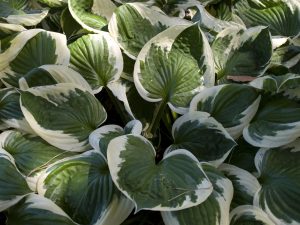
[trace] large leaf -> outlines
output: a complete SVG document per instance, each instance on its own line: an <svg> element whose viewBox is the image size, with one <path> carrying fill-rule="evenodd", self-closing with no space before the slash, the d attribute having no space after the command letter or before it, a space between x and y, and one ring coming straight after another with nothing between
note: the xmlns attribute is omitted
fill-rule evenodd
<svg viewBox="0 0 300 225"><path fill-rule="evenodd" d="M197 205L205 200L212 193L212 186L202 169L201 165L195 157L189 152L185 150L177 150L170 153L165 156L162 161L155 163L155 157L156 153L151 143L145 138L139 135L133 135L132 134L118 137L113 139L108 145L107 154L108 164L112 178L117 187L129 198L133 200L137 211L144 209L164 211L173 211L188 208Z"/></svg>
<svg viewBox="0 0 300 225"><path fill-rule="evenodd" d="M143 4L139 3L128 3L130 4L125 4L117 8L113 15L109 24L109 32L117 41L126 54L132 58L136 58L143 47L150 39L159 33L171 26L182 24L191 24L188 21L177 18L173 18L169 17L161 12L155 10L147 7Z"/></svg>
<svg viewBox="0 0 300 225"><path fill-rule="evenodd" d="M189 104L194 95L200 92L203 87L209 87L214 85L214 68L211 49L205 36L196 23L193 25L180 25L171 27L156 36L145 45L138 56L135 66L134 73L134 81L139 94L148 101L155 102L163 102L168 103L171 108L177 112L182 113L186 112Z"/></svg>
<svg viewBox="0 0 300 225"><path fill-rule="evenodd" d="M182 210L178 211L170 212L162 212L162 216L166 225L200 225L198 224L207 225L229 225L229 217L230 205L233 193L233 187L229 179L228 179L214 167L208 164L204 164L203 169L206 174L213 185L214 190L210 196L202 203L197 206Z"/></svg>
<svg viewBox="0 0 300 225"><path fill-rule="evenodd" d="M298 205L298 199L300 195L300 141L296 140L295 142L280 148L268 149L262 148L257 154L255 158L255 162L259 175L258 179L261 184L261 189L256 194L254 200L254 205L258 206L265 211L274 222L276 224L294 225L300 223L300 217Z"/></svg>
<svg viewBox="0 0 300 225"><path fill-rule="evenodd" d="M4 150L5 150L13 156L17 167L23 175L25 175L28 183L33 191L36 189L36 182L40 172L51 163L68 156L72 155L72 153L64 151L55 147L50 145L39 137L34 135L26 134L16 131L6 131L0 134L0 144Z"/></svg>
<svg viewBox="0 0 300 225"><path fill-rule="evenodd" d="M54 201L59 206L73 219L78 223L87 225L98 224L96 225L108 224L119 225L126 219L133 209L133 203L119 192L119 191L115 186L111 178L106 160L104 158L98 151L89 151L77 156L71 157L57 162L46 170L39 180L38 187L38 193Z"/></svg>
<svg viewBox="0 0 300 225"><path fill-rule="evenodd" d="M12 34L13 34L27 30L23 27L24 26L19 25L4 23L0 23L0 39L3 39L4 38ZM0 51L2 47L3 46L1 46ZM1 50L0 52L1 54ZM1 43L1 40L0 41Z"/></svg>
<svg viewBox="0 0 300 225"><path fill-rule="evenodd" d="M300 136L300 104L293 100L288 99L279 95L275 95L274 97L269 98L265 97L256 115L249 125L244 128L243 133L245 140L249 143L254 146L261 147L277 147L289 143L293 141Z"/></svg>
<svg viewBox="0 0 300 225"><path fill-rule="evenodd" d="M1 129L5 128L10 127L22 130L28 132L33 133L33 132L30 126L25 119L20 107L20 94L15 90L11 88L0 89L0 119L1 123L0 125Z"/></svg>
<svg viewBox="0 0 300 225"><path fill-rule="evenodd" d="M218 169L223 172L226 176L228 178L232 181L234 189L234 193L233 198L231 205L231 209L241 205L252 205L253 203L254 196L261 186L258 181L257 178L247 171L232 165L228 164L222 164Z"/></svg>
<svg viewBox="0 0 300 225"><path fill-rule="evenodd" d="M273 36L274 35L293 36L297 35L300 31L300 2L297 0L291 0L287 1L283 0L240 0L236 5L238 15L242 18L248 27L260 25L268 26Z"/></svg>
<svg viewBox="0 0 300 225"><path fill-rule="evenodd" d="M210 113L217 121L221 123L231 136L236 139L241 135L244 127L249 124L249 123L256 113L259 105L260 100L260 96L258 92L253 88L245 85L231 84L221 85L209 88L202 91L192 99L190 106L190 111L204 111Z"/></svg>
<svg viewBox="0 0 300 225"><path fill-rule="evenodd" d="M49 10L45 9L35 9L31 7L28 0L6 0L0 2L0 17L2 18L9 23L27 26L34 26L41 22L47 15Z"/></svg>
<svg viewBox="0 0 300 225"><path fill-rule="evenodd" d="M220 32L217 36L215 40L212 45L212 49L214 54L214 58L216 71L219 79L223 77L232 76L251 76L256 77L262 75L265 71L270 62L272 54L272 43L270 33L268 28L259 26L260 27L252 27L247 30L242 28L230 27Z"/></svg>
<svg viewBox="0 0 300 225"><path fill-rule="evenodd" d="M15 204L19 201L25 196L32 192L27 184L25 179L21 173L20 173L16 167L15 162L12 156L7 152L1 148L0 149L0 178L1 176L0 183L0 211L2 211L10 207Z"/></svg>
<svg viewBox="0 0 300 225"><path fill-rule="evenodd" d="M73 222L71 218L60 208L56 205L50 200L39 195L31 194L24 198L16 205L12 207L8 210L8 216L7 225L14 225L18 224L27 225L42 225L40 224L47 225L78 225L77 223Z"/></svg>
<svg viewBox="0 0 300 225"><path fill-rule="evenodd" d="M112 16L113 12L116 8L115 4L110 0L68 0L68 4L69 10L74 19L84 28L89 31L95 32L96 33L101 32L101 28L102 28L109 23L108 22Z"/></svg>
<svg viewBox="0 0 300 225"><path fill-rule="evenodd" d="M21 78L19 79L19 83L20 89L25 90L31 87L51 85L61 83L70 83L78 85L92 93L92 90L90 86L87 82L82 76L82 75L70 68L66 66L60 65L45 65L37 68L32 69Z"/></svg>
<svg viewBox="0 0 300 225"><path fill-rule="evenodd" d="M88 150L90 147L88 141L89 134L105 121L107 116L105 110L101 104L92 94L76 85L68 83L70 84L61 84L31 88L21 92L21 109L26 119L34 131L45 140L52 145L61 149L71 151L81 151Z"/></svg>
<svg viewBox="0 0 300 225"><path fill-rule="evenodd" d="M223 127L223 126L207 113L203 112L190 112L177 119L173 125L172 130L172 135L174 140L174 144L173 144L167 149L166 153L173 151L177 149L185 149L191 152L196 156L198 160L203 161L207 161L217 166L218 166L226 159L230 152L236 144L232 138Z"/></svg>
<svg viewBox="0 0 300 225"><path fill-rule="evenodd" d="M31 70L37 67L47 64L55 64L68 65L69 63L70 54L68 49L66 45L66 39L65 35L53 32L45 31L38 29L33 29L26 31L22 32L15 37L11 42L11 46L4 52L0 56L0 78L6 85L11 86L18 87L18 80L24 75Z"/></svg>
<svg viewBox="0 0 300 225"><path fill-rule="evenodd" d="M230 225L275 225L264 211L257 207L250 205L244 205L236 208L230 213Z"/></svg>
<svg viewBox="0 0 300 225"><path fill-rule="evenodd" d="M102 88L115 81L119 79L123 70L123 60L122 56L121 51L118 45L107 32L102 32L98 34L92 34L86 35L80 38L68 46L71 52L71 61L72 67L77 71L85 78L92 88L95 93L100 92Z"/></svg>
<svg viewBox="0 0 300 225"><path fill-rule="evenodd" d="M129 134L131 133L139 135L142 131L142 125L140 121L136 120L132 120L123 128L117 125L106 125L99 128L92 132L89 137L89 142L92 147L96 150L100 152L106 159L107 157L107 148L110 141L116 137L121 136L125 134Z"/></svg>

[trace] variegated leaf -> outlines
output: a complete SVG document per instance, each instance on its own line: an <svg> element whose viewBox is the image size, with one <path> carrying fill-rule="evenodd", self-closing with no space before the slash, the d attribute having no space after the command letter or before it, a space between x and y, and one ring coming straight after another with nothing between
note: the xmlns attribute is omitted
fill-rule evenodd
<svg viewBox="0 0 300 225"><path fill-rule="evenodd" d="M298 203L298 199L300 195L300 142L298 138L295 142L278 148L273 148L269 149L263 148L256 154L255 162L259 175L258 179L261 184L261 187L256 194L254 200L254 205L259 207L268 214L268 215L275 224L293 225L300 224L300 217Z"/></svg>
<svg viewBox="0 0 300 225"><path fill-rule="evenodd" d="M61 84L31 88L21 92L21 109L26 119L34 131L45 140L52 145L61 149L71 151L83 151L91 149L88 140L89 134L105 121L107 116L105 110L96 97L80 87L69 83L63 83Z"/></svg>
<svg viewBox="0 0 300 225"><path fill-rule="evenodd" d="M207 161L211 163L216 166L218 166L225 160L232 150L236 143L219 122L218 122L206 112L189 112L176 120L172 128L172 135L175 142L166 150L166 154L177 149L185 149L189 151L195 155L199 161Z"/></svg>
<svg viewBox="0 0 300 225"><path fill-rule="evenodd" d="M149 102L157 102L168 103L171 108L178 113L185 113L193 97L201 91L205 87L209 87L213 86L215 81L213 59L211 49L205 36L197 24L192 25L180 25L171 27L157 35L146 44L138 55L134 70L134 79L135 85L140 95Z"/></svg>
<svg viewBox="0 0 300 225"><path fill-rule="evenodd" d="M162 215L165 225L197 225L201 224L206 225L229 225L229 217L230 205L233 194L233 187L229 179L227 179L224 175L211 165L207 164L203 164L203 169L206 174L213 185L213 191L211 195L202 203L196 206L186 209L178 211L170 212L162 212Z"/></svg>
<svg viewBox="0 0 300 225"><path fill-rule="evenodd" d="M165 155L162 161L155 163L155 157L156 153L151 143L143 136L130 134L115 138L109 143L107 151L107 158L110 171L113 180L116 185L126 196L135 202L136 212L142 209L146 209L158 211L175 211L191 207L197 205L206 200L211 193L213 188L202 169L201 165L195 157L189 152L185 150L177 150Z"/></svg>
<svg viewBox="0 0 300 225"><path fill-rule="evenodd" d="M119 225L126 219L133 209L133 203L123 195L121 193L115 186L111 178L106 160L98 151L89 151L80 155L64 159L50 166L41 176L38 182L38 193L43 195L53 201L59 206L75 221L81 224L94 225Z"/></svg>
<svg viewBox="0 0 300 225"><path fill-rule="evenodd" d="M197 95L193 99L190 104L190 111L204 111L210 113L217 121L221 123L230 135L236 140L241 134L245 126L247 126L256 113L259 105L260 99L261 98L258 92L253 88L249 86L244 85L232 84L227 84L225 85L219 85L214 87L208 88L202 91Z"/></svg>

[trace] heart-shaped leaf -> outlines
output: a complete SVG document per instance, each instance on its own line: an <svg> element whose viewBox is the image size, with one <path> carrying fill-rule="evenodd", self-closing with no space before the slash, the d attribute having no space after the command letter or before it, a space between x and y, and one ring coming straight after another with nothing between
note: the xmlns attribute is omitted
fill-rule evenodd
<svg viewBox="0 0 300 225"><path fill-rule="evenodd" d="M267 0L269 1L261 0L242 0L237 2L235 6L238 14L249 27L254 26L261 25L268 26L273 36L274 35L293 36L297 35L300 31L300 4L298 0L291 0L287 1L281 0Z"/></svg>
<svg viewBox="0 0 300 225"><path fill-rule="evenodd" d="M258 92L253 88L245 85L231 84L226 85L220 85L213 87L205 89L198 94L193 99L190 104L190 111L204 111L210 113L217 121L221 123L231 136L236 139L241 135L244 128L251 120L255 115L257 111L259 104L260 100L260 96Z"/></svg>
<svg viewBox="0 0 300 225"><path fill-rule="evenodd" d="M205 112L189 112L176 120L172 128L172 135L174 140L174 144L173 144L167 149L166 153L173 151L177 149L186 149L193 153L199 161L208 161L216 166L218 166L226 159L230 152L236 144L232 138L223 127L223 126L207 113Z"/></svg>
<svg viewBox="0 0 300 225"><path fill-rule="evenodd" d="M68 7L71 14L76 21L84 28L89 31L96 33L101 32L101 28L103 28L107 24L110 19L112 15L114 10L116 9L116 5L110 0L68 0Z"/></svg>
<svg viewBox="0 0 300 225"><path fill-rule="evenodd" d="M230 214L230 225L246 225L244 224L251 225L275 225L264 211L257 207L250 205L245 205L235 208Z"/></svg>
<svg viewBox="0 0 300 225"><path fill-rule="evenodd" d="M279 224L292 225L300 223L300 216L298 208L298 199L300 195L300 141L296 140L295 142L280 148L268 149L262 148L257 154L255 158L255 162L259 175L258 179L261 184L261 189L256 194L254 200L254 205L259 207L266 212L275 224Z"/></svg>
<svg viewBox="0 0 300 225"><path fill-rule="evenodd" d="M114 224L119 225L126 219L133 209L133 203L123 195L115 186L111 178L106 160L98 151L89 151L80 155L64 159L50 166L41 176L38 183L38 193L54 201L59 206L75 221L81 224L93 225L94 224L100 225L109 224Z"/></svg>
<svg viewBox="0 0 300 225"><path fill-rule="evenodd" d="M192 24L185 20L173 17L169 17L161 12L147 7L143 4L135 2L136 3L131 3L125 4L117 8L113 15L109 24L109 31L110 33L120 45L121 47L128 56L132 58L137 58L138 54L144 45L153 37L164 30L171 26L182 24Z"/></svg>
<svg viewBox="0 0 300 225"><path fill-rule="evenodd" d="M0 178L1 176L0 183L0 211L3 211L15 204L19 201L25 196L32 192L27 184L25 179L21 173L20 173L16 167L15 162L12 156L7 152L1 148L0 149Z"/></svg>
<svg viewBox="0 0 300 225"><path fill-rule="evenodd" d="M222 164L218 169L223 172L226 176L226 177L230 179L233 184L234 190L234 194L233 199L231 204L231 208L234 208L241 205L252 205L253 203L254 196L256 193L261 187L256 177L255 177L250 173L247 171L230 164Z"/></svg>
<svg viewBox="0 0 300 225"><path fill-rule="evenodd" d="M24 198L16 205L12 207L8 211L8 216L7 225L14 225L18 224L27 225L54 225L52 224L59 225L78 225L77 223L73 222L71 218L60 208L50 200L39 195L31 194Z"/></svg>
<svg viewBox="0 0 300 225"><path fill-rule="evenodd" d="M68 83L64 83L54 85L30 88L21 92L21 109L27 121L29 121L31 127L38 135L52 145L61 149L71 151L84 151L90 148L88 141L89 134L105 121L107 116L105 110L99 101L92 94L78 86Z"/></svg>
<svg viewBox="0 0 300 225"><path fill-rule="evenodd" d="M270 62L272 54L272 45L271 36L269 30L265 27L260 26L258 27L252 27L247 30L242 28L230 27L220 32L216 37L212 45L212 49L214 54L215 67L217 74L218 79L229 76L247 76L256 77L262 75L265 71Z"/></svg>
<svg viewBox="0 0 300 225"><path fill-rule="evenodd" d="M6 131L0 134L0 144L4 150L5 150L9 153L14 157L15 163L20 172L25 175L28 184L32 190L36 190L36 183L41 171L51 163L66 157L73 155L73 153L62 150L50 145L39 137L34 135L26 134L16 131Z"/></svg>
<svg viewBox="0 0 300 225"><path fill-rule="evenodd" d="M178 211L170 212L162 212L162 215L165 225L197 225L201 224L218 225L229 225L229 217L230 205L233 193L233 187L229 179L228 179L214 167L208 164L203 164L203 169L206 174L213 185L213 191L211 195L202 203L196 206L186 209Z"/></svg>
<svg viewBox="0 0 300 225"><path fill-rule="evenodd" d="M118 45L107 32L102 32L98 34L92 34L86 35L78 39L74 42L68 46L70 50L71 54L71 64L72 68L79 72L87 81L90 85L95 93L100 92L102 88L115 81L119 79L123 70L123 59L121 51Z"/></svg>
<svg viewBox="0 0 300 225"><path fill-rule="evenodd" d="M257 114L256 115L249 125L244 128L243 133L245 140L249 143L254 146L261 147L278 147L284 145L293 141L299 137L300 127L300 104L293 100L288 99L279 95L275 95L274 97L262 99L262 102Z"/></svg>
<svg viewBox="0 0 300 225"><path fill-rule="evenodd" d="M32 29L27 31L22 32L15 37L11 42L10 47L0 55L0 75L1 79L7 86L11 86L18 87L18 80L24 75L34 68L47 64L54 64L69 65L70 53L66 45L66 39L65 35L58 33L40 30L41 29Z"/></svg>
<svg viewBox="0 0 300 225"><path fill-rule="evenodd" d="M135 201L136 211L143 209L166 211L173 211L188 208L197 205L206 200L212 191L212 186L202 169L201 165L195 157L189 152L185 150L177 150L168 154L158 163L155 162L155 151L151 143L143 136L130 134L118 137L114 139L109 143L107 153L107 158L110 171L113 180L117 187L129 198Z"/></svg>
<svg viewBox="0 0 300 225"><path fill-rule="evenodd" d="M214 85L214 68L211 49L205 36L196 23L190 26L188 25L173 26L162 32L149 41L143 48L139 54L134 69L134 80L136 88L141 96L148 101L168 103L170 107L178 113L182 113L186 112L191 100L204 86L209 87Z"/></svg>
<svg viewBox="0 0 300 225"><path fill-rule="evenodd" d="M19 82L19 86L21 90L25 90L31 87L51 85L61 83L72 83L78 85L92 93L92 90L90 86L84 78L77 72L66 66L60 65L44 65L34 69L30 71L21 78L20 78Z"/></svg>

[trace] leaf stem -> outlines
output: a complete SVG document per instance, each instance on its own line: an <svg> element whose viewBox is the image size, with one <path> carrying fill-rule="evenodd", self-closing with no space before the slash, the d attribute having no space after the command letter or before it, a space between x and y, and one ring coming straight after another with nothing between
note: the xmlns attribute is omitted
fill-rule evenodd
<svg viewBox="0 0 300 225"><path fill-rule="evenodd" d="M154 112L154 114L150 125L146 131L145 131L144 135L145 137L150 139L153 138L156 132L159 127L160 122L164 113L165 109L167 105L167 100L162 100L157 106Z"/></svg>

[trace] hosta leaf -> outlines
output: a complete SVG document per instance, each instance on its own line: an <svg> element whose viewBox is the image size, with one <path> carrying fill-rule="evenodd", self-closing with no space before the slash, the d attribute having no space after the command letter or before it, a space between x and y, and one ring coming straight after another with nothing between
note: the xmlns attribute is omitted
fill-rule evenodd
<svg viewBox="0 0 300 225"><path fill-rule="evenodd" d="M44 65L33 69L24 75L19 81L19 85L21 90L25 90L31 87L51 85L61 83L71 83L80 86L85 89L92 93L92 90L90 86L84 78L77 72L70 68L66 66L60 65Z"/></svg>
<svg viewBox="0 0 300 225"><path fill-rule="evenodd" d="M168 103L172 109L179 113L187 112L187 108L193 96L200 92L203 87L209 87L214 85L214 68L211 49L205 36L196 23L190 26L186 25L175 26L171 27L157 35L144 46L139 55L136 62L134 72L134 80L136 88L141 96L148 101L155 102L161 101Z"/></svg>
<svg viewBox="0 0 300 225"><path fill-rule="evenodd" d="M133 207L133 203L119 192L119 191L115 186L111 178L106 160L104 158L98 151L89 151L77 156L71 157L57 162L46 170L39 180L38 187L38 193L52 200L66 212L74 220L79 223L89 225L95 224L99 225L106 224L111 224L118 225L122 223L132 211Z"/></svg>
<svg viewBox="0 0 300 225"><path fill-rule="evenodd" d="M31 70L37 67L47 64L57 64L68 65L69 61L70 55L69 51L66 45L66 39L65 35L53 32L45 31L38 29L34 29L22 32L18 35L12 40L11 45L7 50L0 55L0 76L2 81L7 85L11 86L18 87L18 80L24 75Z"/></svg>
<svg viewBox="0 0 300 225"><path fill-rule="evenodd" d="M4 38L12 34L24 31L26 30L23 26L19 25L4 23L0 23L0 39ZM1 54L1 50L0 52Z"/></svg>
<svg viewBox="0 0 300 225"><path fill-rule="evenodd" d="M126 54L132 58L136 58L143 47L150 39L159 33L171 26L182 24L192 24L185 20L177 18L172 18L160 12L153 9L147 7L143 4L139 3L128 3L130 4L125 4L117 8L113 15L109 24L109 32L117 41Z"/></svg>
<svg viewBox="0 0 300 225"><path fill-rule="evenodd" d="M267 0L269 1L261 0L240 0L236 5L238 15L243 19L247 26L254 26L261 25L268 26L273 36L274 35L293 36L297 35L300 31L300 2L297 0L291 0L287 1L281 0Z"/></svg>
<svg viewBox="0 0 300 225"><path fill-rule="evenodd" d="M3 149L10 153L14 157L15 163L20 172L26 176L27 181L31 188L31 189L35 190L36 186L36 182L39 175L39 172L51 163L68 156L72 155L72 153L64 151L55 147L50 145L39 137L34 135L26 134L16 131L6 131L0 134L0 143Z"/></svg>
<svg viewBox="0 0 300 225"><path fill-rule="evenodd" d="M34 26L41 22L47 15L49 10L45 9L34 9L30 7L29 2L30 1L24 0L6 0L0 2L0 17L2 18L9 23L27 26Z"/></svg>
<svg viewBox="0 0 300 225"><path fill-rule="evenodd" d="M259 26L260 27L252 27L247 30L240 28L230 27L222 31L217 35L215 40L212 45L212 49L214 54L214 58L216 71L219 79L223 77L230 76L249 76L256 77L262 75L265 71L270 62L272 54L272 43L270 33L268 28Z"/></svg>
<svg viewBox="0 0 300 225"><path fill-rule="evenodd" d="M263 99L262 103L256 115L249 125L244 128L243 133L245 140L249 143L254 146L261 147L278 147L293 141L300 136L300 104L293 100L288 99L284 97L277 95L271 98L267 98Z"/></svg>
<svg viewBox="0 0 300 225"><path fill-rule="evenodd" d="M74 19L84 28L89 31L91 31L97 33L101 32L101 28L102 28L109 23L108 22L112 16L113 12L116 8L115 4L110 0L68 0L68 4L69 10Z"/></svg>
<svg viewBox="0 0 300 225"><path fill-rule="evenodd" d="M281 76L275 76L269 75L257 78L251 82L250 81L250 85L258 89L261 89L268 92L277 93L290 89L300 88L300 75L296 74L293 74L289 73Z"/></svg>
<svg viewBox="0 0 300 225"><path fill-rule="evenodd" d="M191 152L196 156L198 160L203 161L208 161L216 166L220 165L227 157L232 149L236 144L232 138L223 127L223 126L207 113L203 112L190 112L177 119L173 125L172 130L172 135L175 142L166 150L169 152L178 149L185 149Z"/></svg>
<svg viewBox="0 0 300 225"><path fill-rule="evenodd" d="M20 94L15 90L11 88L0 89L0 112L1 130L3 126L4 128L9 127L10 127L22 130L28 132L33 133L32 129L28 123L25 119L20 107Z"/></svg>
<svg viewBox="0 0 300 225"><path fill-rule="evenodd" d="M60 208L56 205L50 200L39 195L34 194L30 194L25 198L22 199L19 203L8 210L8 219L6 224L9 225L21 224L24 225L54 225L52 224L59 225L78 225L77 223L73 222L71 218Z"/></svg>
<svg viewBox="0 0 300 225"><path fill-rule="evenodd" d="M2 211L10 207L15 204L25 196L32 192L27 184L25 179L21 173L20 173L16 167L13 157L7 152L1 148L0 149L0 178L1 176L0 183L0 211Z"/></svg>
<svg viewBox="0 0 300 225"><path fill-rule="evenodd" d="M37 0L40 2L46 4L52 8L55 7L62 7L67 5L68 1L69 0Z"/></svg>
<svg viewBox="0 0 300 225"><path fill-rule="evenodd" d="M202 91L197 95L193 99L190 104L190 111L204 111L210 113L217 121L221 123L231 136L236 140L242 133L243 128L249 123L256 113L259 105L260 100L260 96L258 92L253 88L245 85L231 84L226 85L221 85L209 88Z"/></svg>
<svg viewBox="0 0 300 225"><path fill-rule="evenodd" d="M89 142L92 147L96 150L100 152L106 159L107 157L107 148L110 141L116 137L122 136L122 135L131 133L139 135L142 131L142 125L140 121L136 120L132 120L123 128L117 125L106 125L99 128L92 132L89 137Z"/></svg>
<svg viewBox="0 0 300 225"><path fill-rule="evenodd" d="M31 127L37 134L53 146L70 151L82 151L87 150L91 147L88 142L88 138L89 134L105 121L107 116L105 110L99 101L91 94L87 91L73 84L59 84L54 85L31 88L21 92L21 109L27 121L29 121Z"/></svg>
<svg viewBox="0 0 300 225"><path fill-rule="evenodd" d="M178 211L170 212L162 212L162 216L166 225L197 225L201 224L218 225L229 225L229 215L230 205L233 193L233 187L229 179L228 179L214 167L208 164L204 164L203 169L206 174L212 183L214 189L211 195L202 203L197 206L182 210Z"/></svg>
<svg viewBox="0 0 300 225"><path fill-rule="evenodd" d="M254 201L254 205L258 206L268 214L275 224L283 224L287 225L292 224L292 225L300 223L300 217L297 200L300 195L300 141L296 140L295 142L280 148L268 149L261 149L257 154L255 158L255 162L259 175L258 179L261 184L261 189L256 194Z"/></svg>
<svg viewBox="0 0 300 225"><path fill-rule="evenodd" d="M230 225L275 225L264 211L257 207L250 205L244 205L236 208L230 213Z"/></svg>
<svg viewBox="0 0 300 225"><path fill-rule="evenodd" d="M120 48L117 44L107 32L102 32L98 34L92 34L86 35L80 38L68 46L71 52L71 61L72 67L77 71L85 78L92 88L95 93L100 92L102 88L107 86L108 84L117 80L120 78L123 68L123 60Z"/></svg>
<svg viewBox="0 0 300 225"><path fill-rule="evenodd" d="M218 169L224 173L231 181L233 183L234 191L233 199L231 204L231 208L234 208L240 205L252 205L255 193L259 190L261 186L258 181L257 178L247 171L233 165L227 164L222 164Z"/></svg>
<svg viewBox="0 0 300 225"><path fill-rule="evenodd" d="M155 161L155 151L151 143L145 138L139 135L133 135L132 134L118 137L112 140L108 145L107 154L108 163L111 175L114 182L121 191L129 198L135 201L136 211L144 209L163 211L173 211L188 208L197 205L205 200L212 193L212 186L202 169L201 165L195 157L189 152L185 150L177 150L166 155L163 160L157 163Z"/></svg>
<svg viewBox="0 0 300 225"><path fill-rule="evenodd" d="M300 68L300 45L284 45L274 50L274 54L272 56L271 63L273 67L275 67L274 71L275 69L279 67L279 68L282 67L288 71L291 72L300 74L299 70Z"/></svg>

